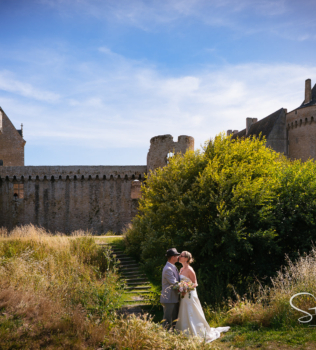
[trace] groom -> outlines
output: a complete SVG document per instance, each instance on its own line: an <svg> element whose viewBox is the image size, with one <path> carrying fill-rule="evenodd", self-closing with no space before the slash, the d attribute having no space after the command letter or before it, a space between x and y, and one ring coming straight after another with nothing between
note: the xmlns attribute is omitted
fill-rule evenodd
<svg viewBox="0 0 316 350"><path fill-rule="evenodd" d="M163 326L168 329L175 326L174 321L178 318L179 304L179 296L177 291L172 288L176 283L180 281L179 273L177 268L175 264L178 260L178 256L180 255L175 248L170 248L172 249L168 249L165 255L167 257L168 261L165 266L162 273L162 291L160 301L163 306L164 312L164 319Z"/></svg>

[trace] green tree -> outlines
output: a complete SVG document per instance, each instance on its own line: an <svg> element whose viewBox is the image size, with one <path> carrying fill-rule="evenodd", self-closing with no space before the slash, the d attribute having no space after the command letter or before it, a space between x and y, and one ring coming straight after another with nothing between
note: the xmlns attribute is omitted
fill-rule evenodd
<svg viewBox="0 0 316 350"><path fill-rule="evenodd" d="M132 228L127 232L126 242L129 252L140 258L146 268L159 281L162 267L165 262L164 256L166 249L173 247L191 252L196 260L193 266L197 272L199 287L198 291L202 300L214 304L232 295L232 290L227 286L233 286L238 293L244 293L255 278L262 279L266 276L272 276L284 261L285 253L295 255L298 249L308 251L312 240L316 237L314 218L316 213L315 199L315 163L310 161L306 163L296 162L292 163L283 156L266 147L264 139L251 138L235 140L220 134L206 146L203 152L188 152L184 155L175 155L167 166L150 174L142 191L138 216L134 219Z"/></svg>

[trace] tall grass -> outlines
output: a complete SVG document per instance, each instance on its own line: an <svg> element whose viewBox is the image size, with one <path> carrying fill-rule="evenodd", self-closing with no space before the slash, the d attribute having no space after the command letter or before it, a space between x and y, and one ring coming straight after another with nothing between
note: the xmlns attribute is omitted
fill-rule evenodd
<svg viewBox="0 0 316 350"><path fill-rule="evenodd" d="M84 344L93 346L101 342L106 332L104 325L100 326L101 322L113 317L116 308L120 305L121 289L121 284L114 264L110 257L110 248L101 248L96 245L93 238L86 236L84 232L76 232L70 237L61 234L53 235L43 229L31 225L17 228L8 233L4 228L0 233L0 309L4 310L0 322L0 348L8 348L17 342L21 344L21 337L27 339L38 346L45 346L45 342L51 343L54 337L56 345L61 342L65 348L80 348Z"/></svg>
<svg viewBox="0 0 316 350"><path fill-rule="evenodd" d="M91 312L103 314L111 311L115 308L120 296L118 292L118 277L115 271L110 270L110 249L99 248L91 237L80 236L80 232L76 232L72 239L62 235L53 236L42 229L29 225L12 231L9 235L2 234L0 241L0 286L8 285L15 289L27 291L37 295L44 295L52 300L61 300L66 307L73 305L81 304Z"/></svg>
<svg viewBox="0 0 316 350"><path fill-rule="evenodd" d="M96 245L95 239L79 231L69 237L62 234L53 235L41 228L29 225L8 232L4 229L0 229L0 348L4 350L11 349L94 349L98 348L123 350L130 349L155 349L159 350L176 349L185 349L190 350L211 348L193 337L188 339L182 335L166 332L160 324L156 324L146 315L142 318L134 316L119 318L115 311L120 305L122 290L115 263L111 258L110 249Z"/></svg>
<svg viewBox="0 0 316 350"><path fill-rule="evenodd" d="M253 299L256 300L251 300L237 296L237 302L231 303L230 308L225 317L226 324L251 324L257 326L271 327L275 328L293 326L299 325L298 318L304 316L303 313L294 310L290 305L290 300L292 296L298 293L303 292L312 293L316 298L316 248L313 247L310 253L299 257L296 261L292 262L287 256L287 265L279 270L275 277L271 279L271 286L263 286L259 284ZM299 309L307 311L310 308L316 307L316 301L311 296L298 296L293 302ZM214 319L219 316L212 315L209 309L209 318ZM314 312L310 310L309 313L313 314Z"/></svg>

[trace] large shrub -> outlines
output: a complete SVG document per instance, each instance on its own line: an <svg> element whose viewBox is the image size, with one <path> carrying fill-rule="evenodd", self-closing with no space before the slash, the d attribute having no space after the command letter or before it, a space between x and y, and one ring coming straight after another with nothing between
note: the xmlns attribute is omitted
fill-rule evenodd
<svg viewBox="0 0 316 350"><path fill-rule="evenodd" d="M296 258L298 250L302 252L310 250L312 240L316 239L316 228L314 220L316 212L315 192L316 180L314 162L291 162L281 155L266 147L264 139L251 139L233 140L220 134L206 146L203 152L187 152L184 156L178 155L173 157L167 166L150 175L142 191L143 195L140 201L139 215L134 219L132 228L126 233L126 242L128 251L139 258L159 282L162 268L165 262L164 254L166 249L174 246L179 250L189 250L197 260L193 266L197 272L199 285L199 294L203 301L216 303L232 295L234 289L239 293L244 293L253 280L273 275L284 261L285 252L292 258Z"/></svg>

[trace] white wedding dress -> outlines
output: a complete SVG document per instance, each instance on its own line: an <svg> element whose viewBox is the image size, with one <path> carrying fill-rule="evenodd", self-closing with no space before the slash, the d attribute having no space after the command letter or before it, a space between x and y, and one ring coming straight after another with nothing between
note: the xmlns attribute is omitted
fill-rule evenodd
<svg viewBox="0 0 316 350"><path fill-rule="evenodd" d="M181 298L179 312L178 316L178 320L176 324L175 329L181 331L188 336L198 336L204 340L208 343L215 340L219 338L221 332L227 332L231 327L225 327L211 328L207 322L202 308L198 297L196 289L190 292L191 294L190 298L188 293L185 294L184 298ZM180 274L180 280L184 280L191 281L188 277Z"/></svg>

